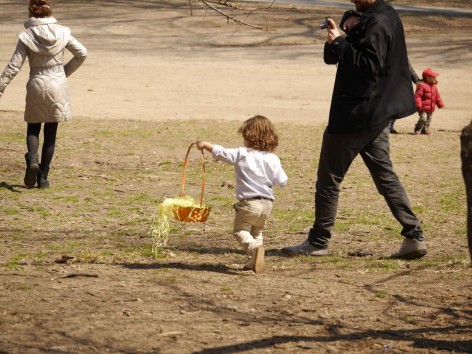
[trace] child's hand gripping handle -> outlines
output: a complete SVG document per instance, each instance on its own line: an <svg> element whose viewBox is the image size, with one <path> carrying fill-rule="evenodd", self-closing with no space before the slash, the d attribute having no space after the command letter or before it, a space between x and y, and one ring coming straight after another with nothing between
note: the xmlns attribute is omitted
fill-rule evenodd
<svg viewBox="0 0 472 354"><path fill-rule="evenodd" d="M196 143L192 143L189 147L184 160L181 186L181 190L180 194L182 197L185 196L184 190L186 175L186 168L190 151L194 144ZM199 151L201 151L202 163L202 187L200 199L200 206L204 206L204 198L205 176L205 160L204 153L203 149Z"/></svg>

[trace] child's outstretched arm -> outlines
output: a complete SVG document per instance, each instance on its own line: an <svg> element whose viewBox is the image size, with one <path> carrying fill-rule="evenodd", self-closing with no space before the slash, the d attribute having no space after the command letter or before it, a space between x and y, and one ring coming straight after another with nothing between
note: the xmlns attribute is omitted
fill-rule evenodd
<svg viewBox="0 0 472 354"><path fill-rule="evenodd" d="M198 149L201 150L205 149L206 150L210 152L212 152L213 148L213 144L210 143L206 141L197 141L196 144Z"/></svg>

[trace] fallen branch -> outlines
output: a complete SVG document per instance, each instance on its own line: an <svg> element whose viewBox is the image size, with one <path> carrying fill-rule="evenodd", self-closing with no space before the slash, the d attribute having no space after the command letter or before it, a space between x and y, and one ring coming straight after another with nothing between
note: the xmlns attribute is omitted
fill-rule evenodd
<svg viewBox="0 0 472 354"><path fill-rule="evenodd" d="M65 278L82 277L88 277L99 278L98 274L90 273L80 272L76 272L78 273L71 273L66 275L60 278Z"/></svg>

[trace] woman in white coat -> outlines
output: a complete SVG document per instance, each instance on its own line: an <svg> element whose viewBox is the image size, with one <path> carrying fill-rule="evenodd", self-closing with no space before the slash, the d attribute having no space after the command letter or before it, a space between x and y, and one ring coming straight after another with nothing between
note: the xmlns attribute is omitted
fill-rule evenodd
<svg viewBox="0 0 472 354"><path fill-rule="evenodd" d="M87 51L85 47L72 36L69 28L58 24L53 16L49 0L29 0L29 18L24 24L25 29L20 34L16 49L10 61L0 77L0 98L7 86L20 70L28 57L30 72L27 88L24 118L27 124L27 147L28 151L25 156L26 164L26 171L23 183L29 188L33 188L37 184L39 188L49 188L48 173L54 153L58 123L71 119L69 92L66 77L70 76L86 59ZM39 146L39 136L42 124L44 124L43 136L44 136L40 163L38 154ZM65 49L69 50L74 57L64 65L64 57Z"/></svg>

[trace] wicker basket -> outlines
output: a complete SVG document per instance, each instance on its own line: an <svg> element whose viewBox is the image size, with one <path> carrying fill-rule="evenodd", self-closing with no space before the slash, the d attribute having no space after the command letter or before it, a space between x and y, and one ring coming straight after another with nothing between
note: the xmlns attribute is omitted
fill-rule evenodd
<svg viewBox="0 0 472 354"><path fill-rule="evenodd" d="M210 208L192 207L183 207L177 206L173 210L174 219L179 221L188 222L206 222L211 210Z"/></svg>
<svg viewBox="0 0 472 354"><path fill-rule="evenodd" d="M174 219L178 221L187 222L206 222L212 208L203 207L204 203L205 171L205 162L204 153L202 149L201 153L202 159L202 188L200 198L200 202L199 206L184 207L182 206L176 206L173 210ZM180 196L183 197L185 196L184 192L186 172L186 168L189 155L192 147L195 143L192 143L189 147L186 154L183 166L182 180L181 187L181 191Z"/></svg>

